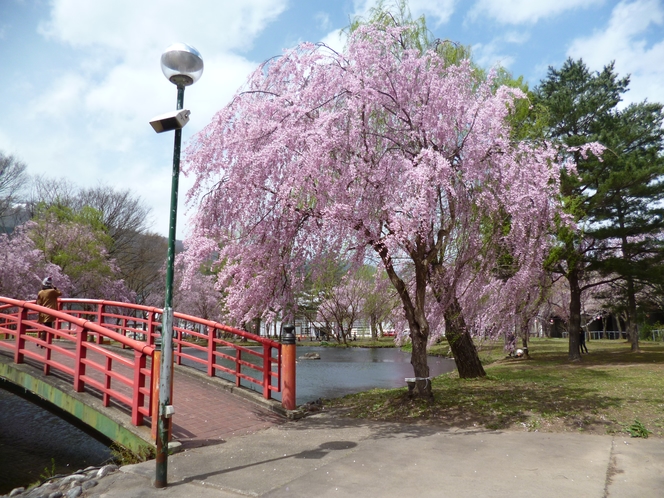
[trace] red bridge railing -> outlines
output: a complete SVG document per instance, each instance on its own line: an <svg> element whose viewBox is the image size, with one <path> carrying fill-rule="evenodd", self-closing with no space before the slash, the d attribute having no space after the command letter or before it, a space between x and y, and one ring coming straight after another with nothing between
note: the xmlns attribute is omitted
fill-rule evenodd
<svg viewBox="0 0 664 498"><path fill-rule="evenodd" d="M265 399L271 399L273 392L281 392L281 344L273 340L216 322L180 313L174 311L174 357L177 364L182 366L183 360L191 366L199 365L204 368L208 376L214 376L218 373L224 374L239 386L243 379L261 391ZM162 309L134 304L100 300L84 299L59 299L62 311L73 316L84 317L120 334L143 341L152 346L161 339L160 330ZM248 344L238 344L231 339L244 339ZM246 346L252 342L258 350Z"/></svg>
<svg viewBox="0 0 664 498"><path fill-rule="evenodd" d="M0 297L0 350L12 352L15 363L22 363L27 358L42 365L45 374L49 375L53 369L72 376L74 390L81 393L86 385L101 392L104 406L108 406L113 401L130 408L133 425L142 425L144 417L152 417L153 380L158 374L158 365L151 365L156 343L160 341L161 309L128 303L86 299L60 299L58 311L47 310L56 319L53 328L38 323L38 312L46 310L32 302L21 301ZM177 364L199 365L210 376L220 375L229 378L239 386L243 380L257 387L266 399L270 399L273 392L281 392L281 343L215 322L174 312L174 356ZM107 345L113 344L134 351L133 358ZM239 337L248 343L238 344L231 340ZM248 347L251 340L258 348ZM39 332L45 333L45 339L39 338Z"/></svg>
<svg viewBox="0 0 664 498"><path fill-rule="evenodd" d="M130 408L132 424L141 426L146 416L151 417L151 379L153 375L151 358L154 352L154 347L144 342L137 341L85 319L72 316L60 311L48 310L31 302L20 301L0 297L0 350L11 352L15 363L22 364L27 359L42 366L45 376L56 370L72 377L74 391L81 392L88 386L101 392L104 406L109 406L113 401ZM134 351L133 357L128 357L98 343L88 341L91 336L106 338ZM39 311L47 311L56 318L55 326L51 328L37 322Z"/></svg>

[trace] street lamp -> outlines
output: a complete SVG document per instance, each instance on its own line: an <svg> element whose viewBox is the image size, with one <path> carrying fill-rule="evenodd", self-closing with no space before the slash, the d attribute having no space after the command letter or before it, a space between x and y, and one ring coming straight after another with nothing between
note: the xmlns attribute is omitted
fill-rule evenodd
<svg viewBox="0 0 664 498"><path fill-rule="evenodd" d="M189 120L189 111L183 109L184 93L185 87L194 84L203 73L204 65L202 57L196 49L183 43L176 43L167 48L161 57L161 68L167 79L177 86L177 105L175 113L167 113L153 118L150 123L158 133L175 129L172 178L167 266L166 277L165 303L162 318L162 350L160 368L159 397L159 413L152 416L157 419L158 426L156 446L156 469L154 487L161 488L167 486L168 426L168 420L173 413L171 401L173 354L173 315L172 302L177 212L180 156L182 128Z"/></svg>

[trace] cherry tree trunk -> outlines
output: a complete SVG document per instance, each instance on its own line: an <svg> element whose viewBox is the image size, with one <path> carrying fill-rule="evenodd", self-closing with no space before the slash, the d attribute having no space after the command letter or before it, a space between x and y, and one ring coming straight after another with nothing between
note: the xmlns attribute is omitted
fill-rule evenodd
<svg viewBox="0 0 664 498"><path fill-rule="evenodd" d="M460 305L455 297L453 304L444 312L446 338L452 351L460 378L477 378L486 376L473 341L467 329Z"/></svg>
<svg viewBox="0 0 664 498"><path fill-rule="evenodd" d="M570 289L570 310L568 331L569 333L569 346L568 359L571 361L580 361L581 357L579 348L580 344L581 320L581 291L579 283L579 276L577 268L569 271L567 278L568 278Z"/></svg>
<svg viewBox="0 0 664 498"><path fill-rule="evenodd" d="M529 358L529 324L528 320L520 320L520 330L522 341L522 349L523 347L525 357Z"/></svg>
<svg viewBox="0 0 664 498"><path fill-rule="evenodd" d="M433 397L431 382L429 375L429 371L427 352L427 336L419 332L411 333L412 347L411 362L416 380L415 387L418 396L427 399L432 399Z"/></svg>

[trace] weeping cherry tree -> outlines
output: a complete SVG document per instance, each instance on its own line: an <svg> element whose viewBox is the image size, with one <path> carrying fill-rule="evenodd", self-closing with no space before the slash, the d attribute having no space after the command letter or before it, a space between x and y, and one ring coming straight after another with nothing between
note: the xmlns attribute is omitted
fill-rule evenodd
<svg viewBox="0 0 664 498"><path fill-rule="evenodd" d="M260 66L237 95L194 140L189 149L186 170L196 178L188 200L198 208L186 255L193 273L211 256L219 262L218 285L225 290L227 310L240 322L279 311L287 317L297 305L295 296L331 255L362 265L370 256L380 261L399 297L413 347L412 362L420 396L431 397L426 347L433 331L444 328L461 377L483 377L484 373L462 308L472 301L476 282L499 281L499 265L509 254L512 282L525 281L531 268L540 268L555 212L558 170L556 151L547 145L514 140L508 120L518 101L526 97L520 90L496 85L493 77L479 78L470 61L448 62L435 50L410 50L401 43L410 27L365 25L353 30L343 53L337 53L323 45L306 43ZM441 323L429 323L430 316L443 317Z"/></svg>

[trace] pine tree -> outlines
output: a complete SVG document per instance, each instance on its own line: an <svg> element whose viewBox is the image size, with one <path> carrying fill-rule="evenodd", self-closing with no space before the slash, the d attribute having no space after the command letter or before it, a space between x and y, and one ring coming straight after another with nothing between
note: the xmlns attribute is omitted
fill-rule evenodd
<svg viewBox="0 0 664 498"><path fill-rule="evenodd" d="M602 242L602 249L590 263L605 276L619 276L628 319L627 329L633 351L638 351L637 312L637 294L640 288L649 283L655 283L660 272L652 271L661 264L664 255L661 236L664 229L664 209L661 202L664 198L664 137L662 104L642 102L617 111L602 124L601 141L608 147L602 166L601 177L590 186L597 192L591 207L590 218L593 223L587 234Z"/></svg>
<svg viewBox="0 0 664 498"><path fill-rule="evenodd" d="M561 196L567 213L576 222L576 230L561 224L558 234L558 244L550 259L551 269L566 276L570 289L569 358L574 361L580 358L578 343L581 326L581 300L583 291L607 281L621 280L627 302L629 330L633 350L638 350L638 335L636 331L636 288L646 277L645 268L659 260L661 254L658 236L662 228L662 210L657 204L664 192L662 154L662 106L646 102L619 109L622 96L628 90L629 78L618 78L612 62L600 72L591 72L581 60L568 59L559 71L550 67L547 76L535 91L534 103L545 108L548 124L545 131L549 138L573 148L593 142L600 142L607 148L601 158L585 155L581 151L573 152L571 158L576 171L561 171Z"/></svg>

